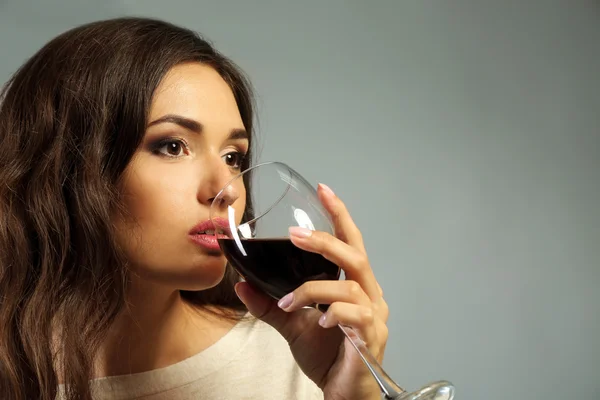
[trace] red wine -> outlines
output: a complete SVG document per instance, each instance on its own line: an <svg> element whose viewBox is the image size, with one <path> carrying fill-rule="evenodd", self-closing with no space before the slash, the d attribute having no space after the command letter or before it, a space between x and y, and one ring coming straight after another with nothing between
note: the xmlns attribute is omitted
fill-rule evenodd
<svg viewBox="0 0 600 400"><path fill-rule="evenodd" d="M219 239L218 241L227 258L232 265L247 282L274 298L279 299L288 293L293 291L304 283L311 280L339 280L340 272L339 267L319 254L309 252L298 248L288 239L244 239L239 242L246 254L245 256L233 239Z"/></svg>

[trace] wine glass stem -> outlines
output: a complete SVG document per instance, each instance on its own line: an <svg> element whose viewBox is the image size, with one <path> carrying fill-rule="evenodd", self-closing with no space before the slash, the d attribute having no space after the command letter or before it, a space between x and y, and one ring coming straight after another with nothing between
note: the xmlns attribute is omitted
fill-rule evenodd
<svg viewBox="0 0 600 400"><path fill-rule="evenodd" d="M387 374L366 346L365 342L358 335L351 327L345 326L338 324L338 326L346 336L360 355L363 361L380 386L381 392L385 395L386 399L400 399L401 397L406 391L393 381Z"/></svg>

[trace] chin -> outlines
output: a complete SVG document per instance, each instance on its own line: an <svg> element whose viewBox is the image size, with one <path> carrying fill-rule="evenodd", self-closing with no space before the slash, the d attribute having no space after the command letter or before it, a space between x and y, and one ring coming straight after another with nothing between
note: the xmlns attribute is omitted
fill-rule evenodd
<svg viewBox="0 0 600 400"><path fill-rule="evenodd" d="M224 257L216 258L215 259L205 263L200 267L193 267L184 274L178 277L179 284L177 286L179 290L196 291L206 290L216 286L222 281L226 271L226 261Z"/></svg>

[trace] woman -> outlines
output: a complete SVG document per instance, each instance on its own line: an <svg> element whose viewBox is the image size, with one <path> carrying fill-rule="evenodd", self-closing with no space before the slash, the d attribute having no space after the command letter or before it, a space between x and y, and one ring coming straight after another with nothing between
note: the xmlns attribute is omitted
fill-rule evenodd
<svg viewBox="0 0 600 400"><path fill-rule="evenodd" d="M289 231L295 246L322 254L345 270L346 281L309 282L277 303L238 279L221 254L206 250L190 241L190 230L207 219L211 200L230 178L250 166L253 135L253 110L250 86L236 66L194 33L161 21L138 18L122 18L92 23L73 29L52 40L21 67L5 87L0 110L0 354L0 392L5 399L65 399L118 398L185 399L273 398L380 399L378 387L356 353L335 327L340 322L355 328L381 362L387 337L387 306L368 262L360 234L341 201L325 185L319 185L319 197L333 217L337 237L295 228ZM301 307L315 303L331 305L326 314ZM230 205L243 211L248 199L241 196Z"/></svg>

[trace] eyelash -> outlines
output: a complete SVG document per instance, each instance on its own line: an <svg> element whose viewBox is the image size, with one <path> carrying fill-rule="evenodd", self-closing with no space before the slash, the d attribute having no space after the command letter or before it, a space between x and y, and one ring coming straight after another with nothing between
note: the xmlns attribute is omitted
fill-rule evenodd
<svg viewBox="0 0 600 400"><path fill-rule="evenodd" d="M238 157L237 163L233 166L229 166L232 168L236 170L241 170L242 167L246 159L247 155L246 153L235 151L237 152L230 152L224 155L223 157L231 156L234 155Z"/></svg>
<svg viewBox="0 0 600 400"><path fill-rule="evenodd" d="M168 138L162 140L158 142L152 146L152 152L158 156L171 159L175 159L181 157L181 156L168 155L160 151L163 148L168 145L173 143L177 143L182 146L184 151L187 150L189 151L189 147L187 143L184 139L180 138ZM234 151L223 155L223 158L234 155L238 157L236 164L230 167L236 170L241 170L243 164L247 157L247 153L242 151Z"/></svg>
<svg viewBox="0 0 600 400"><path fill-rule="evenodd" d="M157 155L162 157L169 158L179 158L180 156L169 155L159 151L169 144L176 143L181 145L184 151L187 149L189 150L189 146L185 140L180 138L168 138L159 141L152 145L152 152Z"/></svg>

